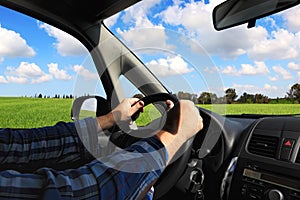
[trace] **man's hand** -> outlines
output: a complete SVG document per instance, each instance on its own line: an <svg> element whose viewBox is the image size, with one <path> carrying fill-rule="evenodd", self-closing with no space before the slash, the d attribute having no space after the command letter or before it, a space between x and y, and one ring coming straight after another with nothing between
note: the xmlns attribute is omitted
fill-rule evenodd
<svg viewBox="0 0 300 200"><path fill-rule="evenodd" d="M120 104L109 113L107 115L101 116L96 118L98 122L98 129L101 130L107 129L118 123L128 123L128 124L132 123L131 118L132 115L140 109L144 108L144 102L139 100L138 98L127 98L129 99L124 99Z"/></svg>
<svg viewBox="0 0 300 200"><path fill-rule="evenodd" d="M144 102L139 100L138 98L127 98L129 99L124 99L116 108L112 110L113 118L114 116L115 123L125 122L126 123L131 124L132 122L131 118L133 114L137 112L138 110L143 109L144 105Z"/></svg>
<svg viewBox="0 0 300 200"><path fill-rule="evenodd" d="M186 141L192 137L203 128L203 122L198 110L195 106L193 102L189 101L184 101L182 100L172 109L168 112L165 126L163 128L157 135L166 148L168 152L169 156L169 162L177 151Z"/></svg>

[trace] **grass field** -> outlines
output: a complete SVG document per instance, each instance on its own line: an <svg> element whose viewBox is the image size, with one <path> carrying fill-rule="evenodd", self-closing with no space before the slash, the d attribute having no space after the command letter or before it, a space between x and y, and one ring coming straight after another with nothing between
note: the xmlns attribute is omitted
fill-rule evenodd
<svg viewBox="0 0 300 200"><path fill-rule="evenodd" d="M0 127L5 128L3 127L20 128L39 127L44 126L53 125L59 121L71 121L70 116L71 107L72 103L72 99L50 99L28 98L4 97L0 97Z"/></svg>
<svg viewBox="0 0 300 200"><path fill-rule="evenodd" d="M216 104L212 105L197 105L199 106L209 110L211 110L218 113L223 115L225 114L229 115L234 114L269 114L274 115L299 114L300 112L300 104L228 104L224 105L220 104Z"/></svg>
<svg viewBox="0 0 300 200"><path fill-rule="evenodd" d="M71 107L72 103L72 99L49 99L27 98L5 97L0 97L0 128L10 127L13 128L29 128L34 127L49 126L53 125L59 121L64 121L68 122L71 121L70 116ZM210 110L211 110L220 114L241 114L245 113L252 114L300 114L300 104L228 104L226 105L197 105ZM145 112L137 121L137 125L145 124L160 116L157 110L150 106L145 108Z"/></svg>

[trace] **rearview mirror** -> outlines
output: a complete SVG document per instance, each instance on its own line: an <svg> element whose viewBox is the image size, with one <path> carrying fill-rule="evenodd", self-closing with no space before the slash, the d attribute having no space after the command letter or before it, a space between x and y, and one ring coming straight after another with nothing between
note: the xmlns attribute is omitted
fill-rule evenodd
<svg viewBox="0 0 300 200"><path fill-rule="evenodd" d="M214 8L213 13L213 23L216 30L222 30L228 28L246 23L248 23L248 28L255 27L255 21L260 18L276 13L294 6L298 5L300 2L300 0L227 0Z"/></svg>

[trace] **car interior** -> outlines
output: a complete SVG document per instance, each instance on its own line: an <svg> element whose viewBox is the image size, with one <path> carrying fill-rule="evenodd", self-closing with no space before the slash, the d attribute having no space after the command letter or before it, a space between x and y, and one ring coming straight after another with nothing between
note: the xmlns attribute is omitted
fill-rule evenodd
<svg viewBox="0 0 300 200"><path fill-rule="evenodd" d="M219 200L255 200L259 199L274 200L300 200L300 116L254 115L249 114L241 115L222 115L200 107L199 113L203 119L204 128L183 146L184 151L163 173L155 185L154 199L196 199ZM77 38L86 48L91 56L97 73L104 90L105 97L98 94L84 95L74 100L71 115L73 120L79 119L81 110L84 102L90 99L95 99L97 103L96 116L103 115L125 98L120 77L125 77L138 91L144 95L143 99L146 104L164 101L170 99L174 102L178 101L169 90L122 41L117 38L102 21L140 1L136 0L91 0L87 1L79 0L53 0L49 1L31 0L22 1L18 0L1 0L0 5L32 17L58 28ZM300 1L270 0L257 1L245 0L228 0L215 7L212 18L216 30L221 30L247 23L249 28L253 27L258 19L298 5ZM159 117L153 126L139 126L135 124L131 127L115 127L109 131L113 132L111 139L117 146L123 148L138 140L138 135L157 130L161 126ZM155 105L162 114L164 109L160 107L159 103Z"/></svg>

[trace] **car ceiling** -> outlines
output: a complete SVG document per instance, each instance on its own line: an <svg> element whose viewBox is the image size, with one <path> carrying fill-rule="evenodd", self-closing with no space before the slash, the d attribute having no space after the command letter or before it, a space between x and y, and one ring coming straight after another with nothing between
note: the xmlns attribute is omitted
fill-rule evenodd
<svg viewBox="0 0 300 200"><path fill-rule="evenodd" d="M94 26L105 19L136 3L141 0L0 0L0 5L7 7L30 16L55 26L71 34L80 39Z"/></svg>

